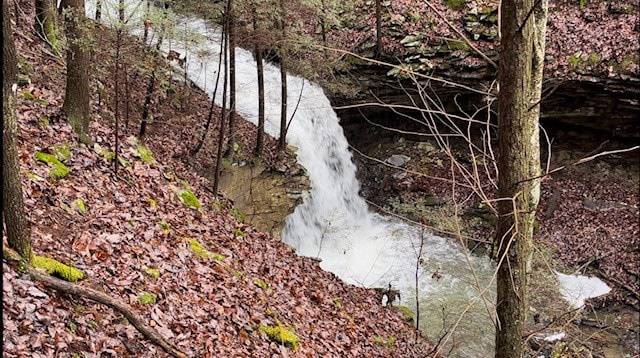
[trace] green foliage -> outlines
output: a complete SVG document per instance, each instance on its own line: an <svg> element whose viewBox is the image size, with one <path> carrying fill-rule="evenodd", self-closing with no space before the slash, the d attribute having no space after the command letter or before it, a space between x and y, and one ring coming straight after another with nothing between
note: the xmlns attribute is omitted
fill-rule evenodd
<svg viewBox="0 0 640 358"><path fill-rule="evenodd" d="M170 233L171 233L171 231L170 224L165 221L159 221L157 224L162 227L165 232Z"/></svg>
<svg viewBox="0 0 640 358"><path fill-rule="evenodd" d="M109 160L113 160L115 157L115 153L110 151L106 149L101 147L99 144L95 143L93 148L96 153L103 156L105 159Z"/></svg>
<svg viewBox="0 0 640 358"><path fill-rule="evenodd" d="M41 152L36 152L35 157L36 160L44 162L48 164L52 167L49 174L52 179L60 179L66 177L70 172L68 168L53 155Z"/></svg>
<svg viewBox="0 0 640 358"><path fill-rule="evenodd" d="M197 209L201 208L201 205L198 199L193 192L189 189L187 185L185 183L185 189L178 191L178 196L180 200L184 204L188 207L193 209Z"/></svg>
<svg viewBox="0 0 640 358"><path fill-rule="evenodd" d="M235 236L242 237L244 237L244 232L238 229L234 229L234 232Z"/></svg>
<svg viewBox="0 0 640 358"><path fill-rule="evenodd" d="M190 238L186 238L187 243L188 243L190 248L194 253L203 258L208 259L214 256L211 252L207 250L202 246L200 242L194 239Z"/></svg>
<svg viewBox="0 0 640 358"><path fill-rule="evenodd" d="M231 213L231 215L235 217L238 221L243 222L244 222L245 218L243 214L236 208L233 208L230 213Z"/></svg>
<svg viewBox="0 0 640 358"><path fill-rule="evenodd" d="M589 0L579 0L580 9L584 9L584 8L586 5L588 1Z"/></svg>
<svg viewBox="0 0 640 358"><path fill-rule="evenodd" d="M143 269L150 277L155 278L159 278L160 276L160 270L155 268L151 268L144 266Z"/></svg>
<svg viewBox="0 0 640 358"><path fill-rule="evenodd" d="M70 159L72 155L69 143L63 143L61 144L55 145L51 148L53 153L60 161L64 162Z"/></svg>
<svg viewBox="0 0 640 358"><path fill-rule="evenodd" d="M150 205L153 210L157 209L158 207L156 200L155 200L151 198L147 198L147 202L148 201Z"/></svg>
<svg viewBox="0 0 640 358"><path fill-rule="evenodd" d="M465 9L466 7L466 1L464 0L445 0L444 2L445 6L446 6L454 10L461 11Z"/></svg>
<svg viewBox="0 0 640 358"><path fill-rule="evenodd" d="M150 164L155 162L155 160L151 151L145 146L140 144L136 144L136 151L138 156L139 156L143 163Z"/></svg>
<svg viewBox="0 0 640 358"><path fill-rule="evenodd" d="M70 322L67 324L69 333L74 334L77 329L78 328L76 323L72 322Z"/></svg>
<svg viewBox="0 0 640 358"><path fill-rule="evenodd" d="M406 306L396 306L395 309L401 312L402 316L402 319L407 322L413 322L414 320L414 315L410 308L409 308Z"/></svg>
<svg viewBox="0 0 640 358"><path fill-rule="evenodd" d="M154 293L144 292L143 290L138 296L138 303L142 305L152 305L156 304L157 300L157 295Z"/></svg>
<svg viewBox="0 0 640 358"><path fill-rule="evenodd" d="M270 287L269 286L266 282L261 279L254 279L253 281L254 285L255 285L260 288L264 291L268 291L266 290Z"/></svg>
<svg viewBox="0 0 640 358"><path fill-rule="evenodd" d="M270 326L260 325L259 330L265 333L268 337L272 341L292 348L297 351L297 343L299 342L299 338L297 336L294 332L292 328L285 328L277 319L277 326Z"/></svg>
<svg viewBox="0 0 640 358"><path fill-rule="evenodd" d="M74 208L81 214L86 214L87 212L86 206L83 200L79 198L74 203Z"/></svg>
<svg viewBox="0 0 640 358"><path fill-rule="evenodd" d="M386 340L382 337L378 335L377 334L374 338L377 343L386 347L386 348L390 348L395 344L395 340L392 335L387 339Z"/></svg>
<svg viewBox="0 0 640 358"><path fill-rule="evenodd" d="M334 307L338 309L341 309L343 305L342 302L341 298L336 298L332 301L334 306Z"/></svg>
<svg viewBox="0 0 640 358"><path fill-rule="evenodd" d="M56 260L36 255L33 259L33 264L35 267L44 269L48 274L57 276L67 281L71 282L75 282L79 280L84 278L83 272L77 269L64 264Z"/></svg>

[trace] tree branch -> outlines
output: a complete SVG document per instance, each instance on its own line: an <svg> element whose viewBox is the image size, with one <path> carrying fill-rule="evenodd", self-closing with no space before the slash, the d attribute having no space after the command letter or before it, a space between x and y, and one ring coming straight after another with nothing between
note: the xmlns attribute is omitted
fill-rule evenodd
<svg viewBox="0 0 640 358"><path fill-rule="evenodd" d="M75 296L83 297L101 303L110 307L121 313L137 330L153 343L160 347L166 352L172 356L178 358L187 358L188 356L171 343L166 340L161 334L145 323L141 317L127 304L115 299L104 293L93 289L59 279L44 273L25 262L18 253L3 243L3 258L8 261L11 265L19 267L27 272L34 280L42 283L49 288Z"/></svg>

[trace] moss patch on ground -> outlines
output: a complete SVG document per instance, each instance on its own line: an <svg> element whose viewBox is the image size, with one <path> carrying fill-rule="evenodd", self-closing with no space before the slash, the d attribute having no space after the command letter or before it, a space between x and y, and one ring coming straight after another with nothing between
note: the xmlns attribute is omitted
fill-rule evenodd
<svg viewBox="0 0 640 358"><path fill-rule="evenodd" d="M49 275L53 275L61 278L67 281L71 282L75 282L79 280L84 278L84 273L78 269L71 267L53 259L40 256L34 256L33 260L33 264L35 267L44 269Z"/></svg>

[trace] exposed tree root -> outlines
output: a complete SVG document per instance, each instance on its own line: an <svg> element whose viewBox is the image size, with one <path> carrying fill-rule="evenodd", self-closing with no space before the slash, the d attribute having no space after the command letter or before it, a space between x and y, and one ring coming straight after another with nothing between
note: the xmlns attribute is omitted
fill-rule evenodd
<svg viewBox="0 0 640 358"><path fill-rule="evenodd" d="M8 262L22 271L26 271L31 276L33 280L43 283L47 287L78 297L83 297L106 305L116 310L125 316L128 321L142 334L153 343L160 347L169 354L174 357L181 358L187 358L188 356L167 340L158 332L144 322L142 318L127 304L113 298L106 294L93 289L59 279L41 272L36 268L24 262L18 253L13 250L3 243L3 256Z"/></svg>

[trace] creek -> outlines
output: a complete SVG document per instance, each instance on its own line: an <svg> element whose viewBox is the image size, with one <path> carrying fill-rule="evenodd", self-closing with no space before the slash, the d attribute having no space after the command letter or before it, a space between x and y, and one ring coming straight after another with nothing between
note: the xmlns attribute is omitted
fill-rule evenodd
<svg viewBox="0 0 640 358"><path fill-rule="evenodd" d="M493 356L495 296L494 266L487 258L474 256L467 249L450 239L433 235L416 226L373 212L359 194L360 188L349 147L338 118L321 87L298 76L288 75L288 113L293 115L286 141L297 148L297 160L307 169L312 185L311 192L287 219L281 239L302 255L321 259L321 268L334 273L347 283L366 287L391 288L401 291L400 303L419 313L420 328L434 343L446 334L443 354L464 357ZM187 58L184 70L190 80L207 93L213 93L218 69L220 30L200 19L177 16L174 30L189 36L166 37L163 43L163 51L175 50ZM258 120L257 64L251 52L236 48L237 113L255 124ZM278 137L280 118L280 69L273 64L265 63L265 130L274 137ZM128 6L127 17L131 17L130 23L139 24L130 31L139 36L142 32L141 16L146 6ZM104 2L103 19L116 17L108 2ZM215 100L218 105L222 104L222 91L218 90ZM88 6L87 12L92 18L95 10Z"/></svg>

